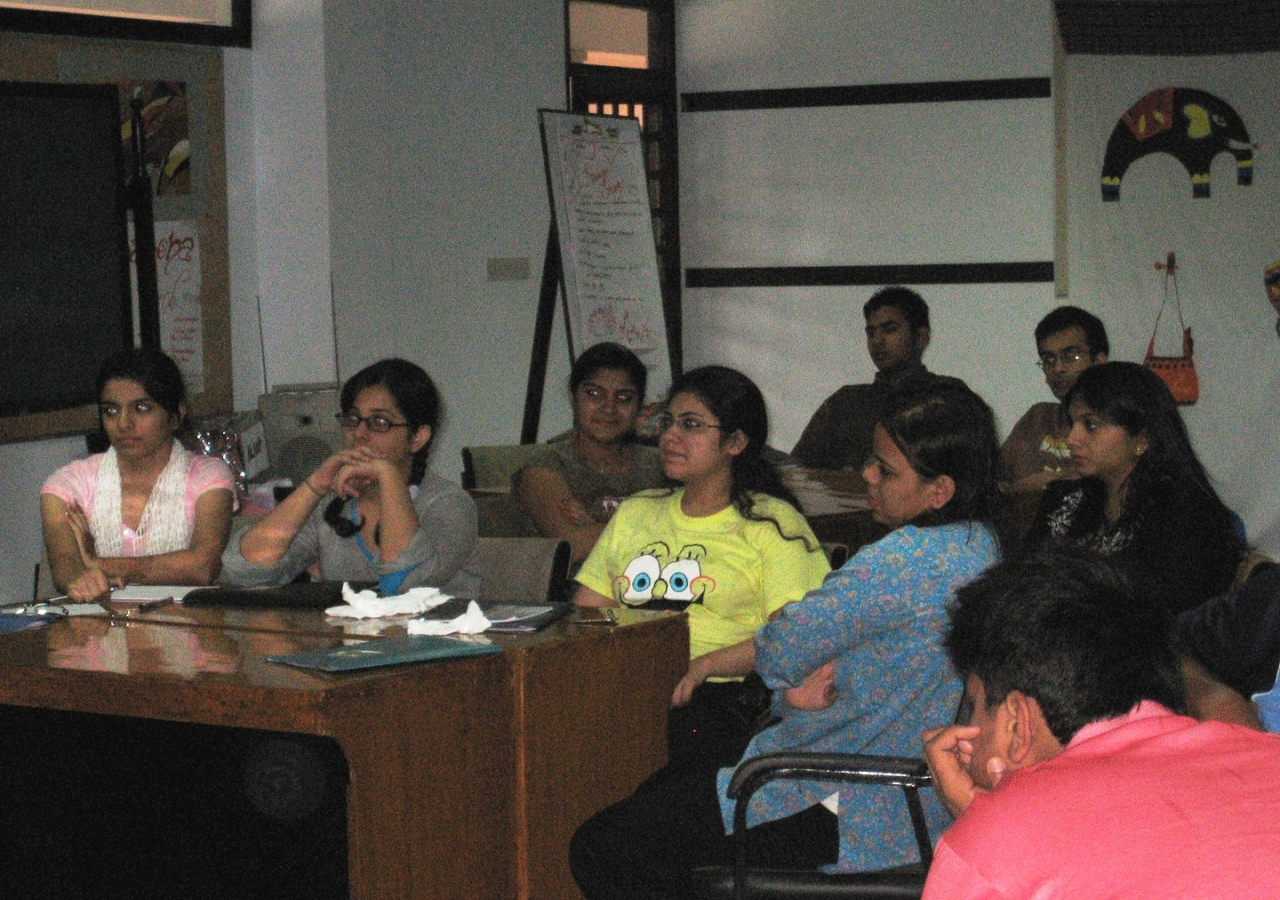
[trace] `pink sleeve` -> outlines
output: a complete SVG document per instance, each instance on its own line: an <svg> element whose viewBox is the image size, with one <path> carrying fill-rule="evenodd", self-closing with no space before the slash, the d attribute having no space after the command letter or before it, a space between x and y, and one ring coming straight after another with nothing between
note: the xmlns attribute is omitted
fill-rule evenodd
<svg viewBox="0 0 1280 900"><path fill-rule="evenodd" d="M96 493L97 477L102 455L98 454L71 463L54 472L43 485L40 494L52 494L67 503L78 503L87 516L91 514Z"/></svg>
<svg viewBox="0 0 1280 900"><path fill-rule="evenodd" d="M200 496L209 491L218 489L230 491L233 497L233 506L238 506L235 497L234 481L229 468L222 460L204 456L193 456L187 477L186 502L194 522L194 507Z"/></svg>
<svg viewBox="0 0 1280 900"><path fill-rule="evenodd" d="M922 900L1007 900L1006 895L979 873L963 858L954 852L944 836L937 845L933 862L929 869Z"/></svg>

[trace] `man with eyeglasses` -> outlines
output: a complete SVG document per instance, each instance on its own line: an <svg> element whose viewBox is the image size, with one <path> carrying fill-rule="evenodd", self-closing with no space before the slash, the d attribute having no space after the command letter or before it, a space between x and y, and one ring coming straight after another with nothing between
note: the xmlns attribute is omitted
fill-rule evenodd
<svg viewBox="0 0 1280 900"><path fill-rule="evenodd" d="M1105 327L1100 319L1085 310L1072 306L1059 306L1039 321L1034 333L1039 357L1036 364L1043 370L1046 383L1058 402L1035 403L1019 420L1001 448L1001 483L1010 494L1038 495L1052 481L1075 477L1070 465L1070 453L1067 446L1070 424L1064 401L1082 371L1108 360L1109 344Z"/></svg>
<svg viewBox="0 0 1280 900"><path fill-rule="evenodd" d="M863 307L868 352L878 372L871 384L844 385L828 397L814 414L790 454L807 468L858 471L871 455L872 437L880 406L890 392L899 388L915 389L942 380L964 384L958 380L929 372L921 361L931 337L928 305L914 290L901 286L889 286L876 291Z"/></svg>

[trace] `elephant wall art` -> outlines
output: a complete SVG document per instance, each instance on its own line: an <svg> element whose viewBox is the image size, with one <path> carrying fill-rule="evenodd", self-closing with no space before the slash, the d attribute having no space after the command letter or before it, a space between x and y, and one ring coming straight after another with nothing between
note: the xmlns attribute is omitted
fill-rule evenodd
<svg viewBox="0 0 1280 900"><path fill-rule="evenodd" d="M1109 201L1119 200L1121 179L1134 160L1155 152L1169 153L1182 163L1191 176L1193 198L1210 197L1210 164L1217 153L1228 152L1236 158L1238 185L1251 185L1253 170L1253 147L1242 119L1230 105L1212 94L1188 88L1164 87L1151 92L1133 105L1115 125L1107 144L1101 179L1102 200Z"/></svg>

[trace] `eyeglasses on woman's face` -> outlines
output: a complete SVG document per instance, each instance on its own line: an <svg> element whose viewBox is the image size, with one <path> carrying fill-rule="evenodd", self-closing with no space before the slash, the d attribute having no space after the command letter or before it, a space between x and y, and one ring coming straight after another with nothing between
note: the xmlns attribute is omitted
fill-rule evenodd
<svg viewBox="0 0 1280 900"><path fill-rule="evenodd" d="M410 424L406 422L394 422L381 415L376 415L364 417L354 413L339 413L335 417L343 429L355 431L363 422L371 433L381 434L389 432L392 428L410 428Z"/></svg>
<svg viewBox="0 0 1280 900"><path fill-rule="evenodd" d="M690 415L677 418L665 413L656 419L655 423L659 434L663 434L674 426L684 435L695 436L702 433L703 429L714 429L723 430L723 426L710 423Z"/></svg>

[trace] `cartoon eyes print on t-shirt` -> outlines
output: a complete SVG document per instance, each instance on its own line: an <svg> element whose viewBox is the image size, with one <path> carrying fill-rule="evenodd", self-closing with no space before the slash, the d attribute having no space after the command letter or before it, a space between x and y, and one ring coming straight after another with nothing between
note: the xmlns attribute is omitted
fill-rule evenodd
<svg viewBox="0 0 1280 900"><path fill-rule="evenodd" d="M646 547L627 566L622 575L615 579L615 593L620 601L628 606L658 609L683 609L692 603L702 603L706 594L714 590L715 582L713 578L703 575L700 560L706 556L705 546L694 544L686 545L668 562L662 563L671 553L665 543L656 542Z"/></svg>

